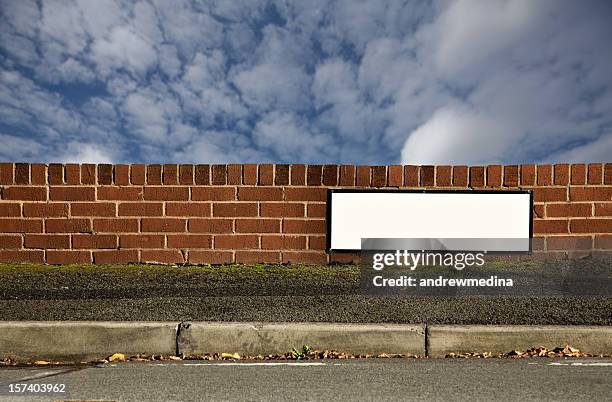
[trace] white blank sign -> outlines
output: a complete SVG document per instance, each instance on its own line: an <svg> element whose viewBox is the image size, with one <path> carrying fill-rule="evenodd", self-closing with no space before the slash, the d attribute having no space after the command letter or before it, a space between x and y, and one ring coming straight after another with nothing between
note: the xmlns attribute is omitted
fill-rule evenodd
<svg viewBox="0 0 612 402"><path fill-rule="evenodd" d="M423 238L432 239L444 238L471 239L529 239L531 235L531 196L530 192L504 191L427 192L387 191L331 190L328 200L330 210L328 218L328 248L333 251L352 250L360 250L362 238L413 239Z"/></svg>

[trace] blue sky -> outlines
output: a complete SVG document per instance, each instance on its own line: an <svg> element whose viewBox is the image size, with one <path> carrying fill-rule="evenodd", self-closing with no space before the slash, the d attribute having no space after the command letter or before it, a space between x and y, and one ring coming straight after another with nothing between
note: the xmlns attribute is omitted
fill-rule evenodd
<svg viewBox="0 0 612 402"><path fill-rule="evenodd" d="M50 1L0 0L0 161L117 162L249 162L463 164L542 162L611 162L612 156L612 4L607 1L508 0L410 1L286 1L228 0L199 2L78 0Z"/></svg>

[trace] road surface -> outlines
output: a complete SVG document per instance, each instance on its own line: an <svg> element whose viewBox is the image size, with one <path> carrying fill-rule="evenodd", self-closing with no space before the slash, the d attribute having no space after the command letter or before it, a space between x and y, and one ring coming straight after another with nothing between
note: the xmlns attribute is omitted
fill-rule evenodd
<svg viewBox="0 0 612 402"><path fill-rule="evenodd" d="M242 400L505 400L609 400L612 393L612 359L542 359L376 359L356 360L245 362L204 362L200 361L129 363L110 364L83 368L0 368L0 400L110 400L151 401ZM7 391L10 383L15 384L53 383L65 385L67 393L36 397L31 394L24 396L10 395Z"/></svg>

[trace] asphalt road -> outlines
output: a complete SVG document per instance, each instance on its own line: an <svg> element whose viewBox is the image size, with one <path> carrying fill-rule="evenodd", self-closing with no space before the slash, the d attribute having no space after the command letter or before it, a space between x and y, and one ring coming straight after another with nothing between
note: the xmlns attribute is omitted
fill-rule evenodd
<svg viewBox="0 0 612 402"><path fill-rule="evenodd" d="M612 297L507 297L485 296L453 297L374 297L361 294L358 267L231 267L227 268L195 267L96 267L0 266L0 320L79 320L164 321L197 320L219 321L399 323L462 324L535 324L612 325Z"/></svg>
<svg viewBox="0 0 612 402"><path fill-rule="evenodd" d="M407 359L379 359L339 361L267 362L256 363L234 362L125 363L85 368L25 368L0 370L0 400L89 400L174 401L221 400L473 400L535 400L542 401L609 400L612 393L612 361L600 359L544 359L456 359L417 360ZM66 393L37 397L31 394L20 397L8 394L9 383L65 384Z"/></svg>

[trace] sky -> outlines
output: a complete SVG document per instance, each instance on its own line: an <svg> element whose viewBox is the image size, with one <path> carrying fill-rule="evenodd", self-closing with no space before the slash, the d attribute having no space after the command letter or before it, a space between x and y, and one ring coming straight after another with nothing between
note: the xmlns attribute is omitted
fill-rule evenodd
<svg viewBox="0 0 612 402"><path fill-rule="evenodd" d="M574 162L612 162L612 2L591 0L325 1L284 1L226 0L197 2L161 0L142 1L80 0L48 1L0 0L0 161L126 163L255 163L462 164Z"/></svg>

